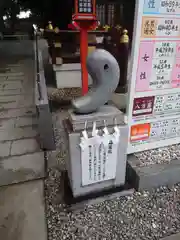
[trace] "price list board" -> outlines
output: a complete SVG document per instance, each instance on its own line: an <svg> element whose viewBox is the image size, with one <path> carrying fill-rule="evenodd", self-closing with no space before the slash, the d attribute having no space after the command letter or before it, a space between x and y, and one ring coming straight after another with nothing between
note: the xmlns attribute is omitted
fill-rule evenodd
<svg viewBox="0 0 180 240"><path fill-rule="evenodd" d="M180 119L180 0L137 0L136 6L132 52L131 63L131 71L132 73L129 86L128 121L130 129L129 133L128 154L132 153L170 145L173 144L180 143L179 127L174 127L174 121L170 120L169 116Z"/></svg>

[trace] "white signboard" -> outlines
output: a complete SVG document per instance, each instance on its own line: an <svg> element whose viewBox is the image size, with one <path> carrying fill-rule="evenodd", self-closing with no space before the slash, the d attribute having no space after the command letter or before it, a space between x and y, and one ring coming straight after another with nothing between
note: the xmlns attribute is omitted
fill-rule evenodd
<svg viewBox="0 0 180 240"><path fill-rule="evenodd" d="M132 153L173 144L180 143L180 137L177 133L171 134L174 130L174 126L171 120L169 120L169 116L180 118L180 0L137 0L136 6L134 32L134 36L133 40L131 69L132 75L130 80L129 93L128 116L128 122L130 129L128 147L128 153ZM164 125L167 121L168 127Z"/></svg>
<svg viewBox="0 0 180 240"><path fill-rule="evenodd" d="M106 131L102 136L98 135L98 133L89 138L85 132L83 132L83 136L84 135L81 139L80 147L81 149L81 157L82 179L82 186L86 186L92 184L93 184L104 181L115 179L116 175L116 168L118 155L119 137L120 137L118 129L115 129L114 133L110 134Z"/></svg>
<svg viewBox="0 0 180 240"><path fill-rule="evenodd" d="M131 129L131 135L130 139L131 143L131 146L135 148L137 147L141 147L146 146L147 143L149 147L150 148L154 148L154 142L156 145L156 147L159 147L163 145L161 144L168 145L177 143L177 141L180 142L180 118L174 117L170 117L163 120L154 120L136 125L134 125Z"/></svg>

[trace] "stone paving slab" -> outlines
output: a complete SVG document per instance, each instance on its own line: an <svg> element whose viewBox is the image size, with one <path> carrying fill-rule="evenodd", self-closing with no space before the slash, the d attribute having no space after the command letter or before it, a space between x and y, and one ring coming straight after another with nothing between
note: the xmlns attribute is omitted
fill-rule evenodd
<svg viewBox="0 0 180 240"><path fill-rule="evenodd" d="M24 128L20 128L4 129L0 130L0 141L6 141L17 140L25 138L29 138L36 137L37 135L37 130L32 128L33 127L28 127Z"/></svg>
<svg viewBox="0 0 180 240"><path fill-rule="evenodd" d="M0 110L0 119L7 118L12 118L24 116L32 116L36 114L36 111L34 107L29 107L31 108L23 108L15 109L17 108L11 109Z"/></svg>
<svg viewBox="0 0 180 240"><path fill-rule="evenodd" d="M34 106L33 100L29 99L25 100L25 99L20 100L22 101L16 101L16 100L14 101L1 103L0 101L0 112L1 110L2 109L6 109L4 110L9 109L18 109L27 107L31 107Z"/></svg>
<svg viewBox="0 0 180 240"><path fill-rule="evenodd" d="M19 77L17 76L24 76L24 73L22 72L10 72L6 73L0 73L0 77L4 77L13 76Z"/></svg>
<svg viewBox="0 0 180 240"><path fill-rule="evenodd" d="M26 139L22 139L16 140L18 139L2 142L0 144L0 159L4 157L8 157L13 156L27 154L37 152L39 151L39 145L37 140L33 138L30 138Z"/></svg>
<svg viewBox="0 0 180 240"><path fill-rule="evenodd" d="M7 80L7 77L2 76L4 77L0 76L0 82L3 81Z"/></svg>
<svg viewBox="0 0 180 240"><path fill-rule="evenodd" d="M20 64L16 63L12 64L14 63L11 64L7 64L7 67L14 68L18 68L23 67L23 64L18 63Z"/></svg>
<svg viewBox="0 0 180 240"><path fill-rule="evenodd" d="M7 142L3 143L0 143L0 159L4 157L8 157L10 155L11 143L12 142Z"/></svg>
<svg viewBox="0 0 180 240"><path fill-rule="evenodd" d="M8 96L0 96L0 103L6 103L16 101L22 99L22 96L20 95L19 94L16 98L12 95Z"/></svg>
<svg viewBox="0 0 180 240"><path fill-rule="evenodd" d="M6 68L1 67L0 70L1 73L8 73L6 74L11 73L20 72L21 70L21 68L19 67L4 67Z"/></svg>
<svg viewBox="0 0 180 240"><path fill-rule="evenodd" d="M31 100L31 101L35 100L33 98L33 96L29 95L21 94L23 95L17 95L15 98L13 95L5 96L0 96L0 103L1 103L16 102L14 101L21 103L19 102Z"/></svg>
<svg viewBox="0 0 180 240"><path fill-rule="evenodd" d="M0 188L0 235L2 240L47 240L47 232L45 216L44 190L43 182L41 179L36 181L30 182L23 184L15 185L8 187L4 187Z"/></svg>
<svg viewBox="0 0 180 240"><path fill-rule="evenodd" d="M15 127L16 119L12 118L13 119L0 119L0 130L10 128L14 128Z"/></svg>
<svg viewBox="0 0 180 240"><path fill-rule="evenodd" d="M6 77L0 77L0 79L3 78L5 78L7 82L10 81L16 82L17 81L24 80L24 76L8 76Z"/></svg>
<svg viewBox="0 0 180 240"><path fill-rule="evenodd" d="M13 155L21 155L25 154L32 153L39 151L39 145L37 141L35 140L37 139L32 138L30 139L24 139L13 141L11 146L11 150L10 154Z"/></svg>
<svg viewBox="0 0 180 240"><path fill-rule="evenodd" d="M28 116L30 117L20 117L16 118L15 122L15 126L18 127L24 127L28 126L37 125L37 118L32 116Z"/></svg>
<svg viewBox="0 0 180 240"><path fill-rule="evenodd" d="M7 96L12 95L10 96L16 95L20 95L22 91L22 89L15 89L13 90L6 90L0 91L0 96Z"/></svg>
<svg viewBox="0 0 180 240"><path fill-rule="evenodd" d="M13 82L9 81L5 83L5 82L0 83L0 91L3 90L15 90L20 89L24 86L22 86L22 81L18 80L20 81L15 81Z"/></svg>
<svg viewBox="0 0 180 240"><path fill-rule="evenodd" d="M4 78L4 80L0 78L1 79L0 83L0 87L2 85L8 85L13 84L14 85L15 84L20 87L22 87L23 82L25 81L25 77L24 77L20 79L19 78L19 77L15 79L17 80L13 79L12 80L8 77L5 77L7 78Z"/></svg>
<svg viewBox="0 0 180 240"><path fill-rule="evenodd" d="M27 154L19 156L13 156L6 158L4 158L0 159L0 184L1 186L28 181L36 179L45 177L45 172L44 153L42 152L37 152L35 153Z"/></svg>

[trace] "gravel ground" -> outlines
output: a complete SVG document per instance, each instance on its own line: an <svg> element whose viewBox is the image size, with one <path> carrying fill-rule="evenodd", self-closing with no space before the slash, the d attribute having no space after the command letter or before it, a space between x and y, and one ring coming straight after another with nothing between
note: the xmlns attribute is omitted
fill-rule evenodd
<svg viewBox="0 0 180 240"><path fill-rule="evenodd" d="M176 144L178 145L173 145L168 147L158 148L160 149L155 149L138 153L135 154L136 158L137 156L138 162L137 160L138 166L148 166L153 164L170 163L170 161L175 160L176 160L180 159L180 144Z"/></svg>
<svg viewBox="0 0 180 240"><path fill-rule="evenodd" d="M82 210L70 211L63 201L61 193L61 184L60 180L62 170L65 169L65 160L67 148L65 142L65 136L62 123L62 119L66 118L67 114L66 110L60 110L53 113L53 118L55 129L57 147L57 151L49 154L48 163L48 177L45 184L46 186L46 192L47 214L49 234L49 240L75 239L96 240L119 240L123 239L136 240L157 240L177 232L180 231L180 184L172 187L172 188L161 187L151 192L136 192L130 196L117 198L92 205L86 205ZM178 158L180 153L180 146L178 145L172 147L155 150L137 154L142 165L147 165L146 161L150 164L159 163L159 159L164 158L163 162L169 162L171 157ZM141 158L145 156L145 161Z"/></svg>

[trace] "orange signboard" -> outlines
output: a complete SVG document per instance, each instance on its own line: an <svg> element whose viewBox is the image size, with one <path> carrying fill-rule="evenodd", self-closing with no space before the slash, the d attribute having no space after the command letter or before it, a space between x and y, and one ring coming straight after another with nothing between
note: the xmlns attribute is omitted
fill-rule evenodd
<svg viewBox="0 0 180 240"><path fill-rule="evenodd" d="M150 124L148 123L144 123L146 124L141 124L132 126L131 129L131 133L130 140L132 141L145 140L149 138L150 132Z"/></svg>

